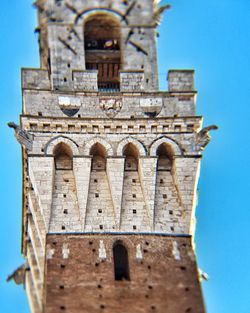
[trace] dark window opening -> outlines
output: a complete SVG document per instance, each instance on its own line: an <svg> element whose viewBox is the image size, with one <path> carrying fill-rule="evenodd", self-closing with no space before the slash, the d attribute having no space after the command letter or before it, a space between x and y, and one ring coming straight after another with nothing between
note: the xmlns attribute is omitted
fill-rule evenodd
<svg viewBox="0 0 250 313"><path fill-rule="evenodd" d="M72 170L73 168L73 164L72 159L73 155L71 150L70 149L66 144L62 143L60 143L55 147L54 152L55 166L56 170Z"/></svg>
<svg viewBox="0 0 250 313"><path fill-rule="evenodd" d="M113 248L114 264L115 280L120 281L126 280L130 280L129 271L128 254L127 250L123 244L118 242L118 243L115 244Z"/></svg>
<svg viewBox="0 0 250 313"><path fill-rule="evenodd" d="M113 17L108 14L97 14L97 15L90 17L85 24L84 29L85 55L86 65L86 69L93 69L98 70L98 86L100 91L119 91L120 87L119 78L119 71L121 68L121 62L120 39L121 36L120 25Z"/></svg>
<svg viewBox="0 0 250 313"><path fill-rule="evenodd" d="M125 171L137 171L138 169L138 158L139 154L137 149L133 144L129 143L125 146L125 147L123 151L123 156L125 156Z"/></svg>
<svg viewBox="0 0 250 313"><path fill-rule="evenodd" d="M157 168L158 171L171 171L172 167L172 161L173 157L172 152L169 147L164 143L160 145L157 150L158 161ZM161 183L163 183L162 181Z"/></svg>
<svg viewBox="0 0 250 313"><path fill-rule="evenodd" d="M92 171L105 171L106 169L106 156L107 154L105 149L101 144L97 143L95 144L94 144L90 151L90 155L94 156L93 157L92 162ZM96 183L99 181L97 179L93 181Z"/></svg>

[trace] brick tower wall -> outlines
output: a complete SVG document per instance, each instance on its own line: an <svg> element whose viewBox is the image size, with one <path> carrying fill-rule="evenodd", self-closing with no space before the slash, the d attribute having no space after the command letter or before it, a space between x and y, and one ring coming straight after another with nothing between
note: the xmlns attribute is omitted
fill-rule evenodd
<svg viewBox="0 0 250 313"><path fill-rule="evenodd" d="M198 279L197 266L191 243L191 237L174 237L150 235L106 235L102 234L98 235L76 235L65 234L61 235L47 235L46 285L45 289L46 297L45 313L69 312L73 313L86 312L91 313L102 312L115 313L119 312L128 313L134 312L139 313L153 312L164 313L204 313L201 291ZM130 281L115 281L114 276L113 244L118 240L122 241L128 250L129 260Z"/></svg>

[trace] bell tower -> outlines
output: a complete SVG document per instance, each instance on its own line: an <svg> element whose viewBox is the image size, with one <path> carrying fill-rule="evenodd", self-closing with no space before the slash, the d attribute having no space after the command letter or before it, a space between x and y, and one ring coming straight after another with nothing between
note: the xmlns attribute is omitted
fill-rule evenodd
<svg viewBox="0 0 250 313"><path fill-rule="evenodd" d="M14 128L17 140L22 144L23 176L23 227L22 250L27 262L24 282L32 313L95 313L99 312L116 313L120 312L205 313L193 244L195 224L196 191L202 151L210 140L209 131L216 126L202 128L202 117L195 115L196 95L193 70L170 70L168 74L168 91L160 92L158 86L156 46L156 29L161 13L170 6L158 7L158 1L148 0L36 0L41 64L40 69L22 69L23 107L20 126L10 122L10 127Z"/></svg>

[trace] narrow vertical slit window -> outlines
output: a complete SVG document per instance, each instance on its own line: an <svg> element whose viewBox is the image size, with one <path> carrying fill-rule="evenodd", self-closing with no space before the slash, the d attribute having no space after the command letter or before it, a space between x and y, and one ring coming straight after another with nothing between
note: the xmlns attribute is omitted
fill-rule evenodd
<svg viewBox="0 0 250 313"><path fill-rule="evenodd" d="M113 250L114 266L115 280L118 281L128 281L130 280L129 269L128 252L126 248L121 242L118 242L114 245Z"/></svg>

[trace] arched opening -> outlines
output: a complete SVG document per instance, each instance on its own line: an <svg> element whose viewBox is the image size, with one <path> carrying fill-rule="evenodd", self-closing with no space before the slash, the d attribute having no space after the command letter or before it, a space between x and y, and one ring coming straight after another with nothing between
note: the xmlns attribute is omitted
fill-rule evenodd
<svg viewBox="0 0 250 313"><path fill-rule="evenodd" d="M172 156L172 152L168 145L164 143L162 143L158 148L156 152L156 153L158 157L157 170L160 171L171 171L172 167L172 162L173 158Z"/></svg>
<svg viewBox="0 0 250 313"><path fill-rule="evenodd" d="M86 22L84 28L85 55L86 65L86 69L94 69L98 70L98 84L99 90L105 91L106 90L119 90L119 71L121 67L121 60L120 39L121 35L120 24L110 14L100 14L92 15Z"/></svg>
<svg viewBox="0 0 250 313"><path fill-rule="evenodd" d="M54 152L55 164L56 170L72 170L73 165L72 164L72 160L73 154L70 148L64 143L60 143L55 147Z"/></svg>
<svg viewBox="0 0 250 313"><path fill-rule="evenodd" d="M139 154L137 148L131 143L129 143L124 147L123 152L123 156L125 156L125 171L137 171L138 169L138 158Z"/></svg>
<svg viewBox="0 0 250 313"><path fill-rule="evenodd" d="M115 280L119 281L128 280L126 281L130 280L129 270L128 253L127 249L126 248L122 243L118 241L114 246L113 249L114 266Z"/></svg>
<svg viewBox="0 0 250 313"><path fill-rule="evenodd" d="M107 154L106 150L101 144L97 143L93 145L90 151L90 155L94 156L93 157L92 162L92 170L106 170L106 158Z"/></svg>

